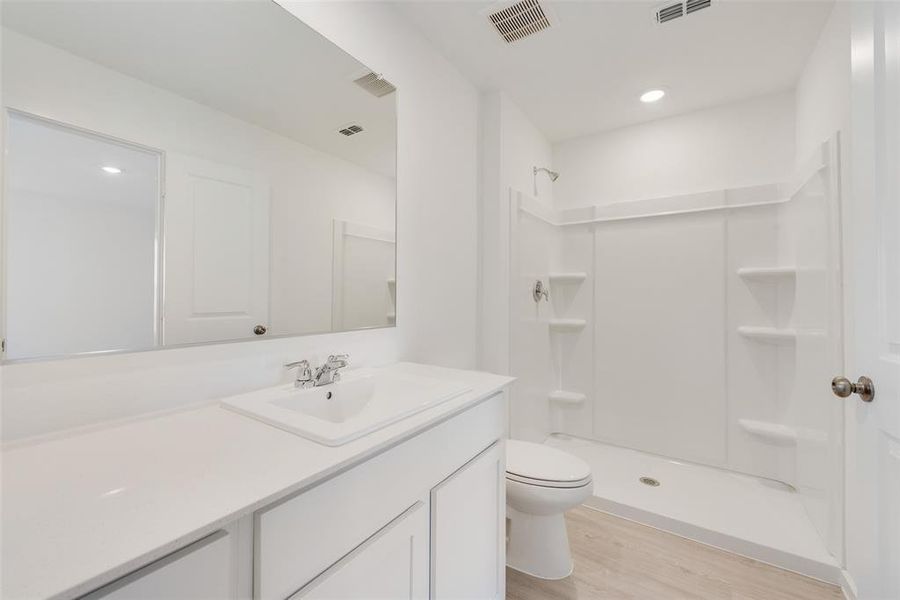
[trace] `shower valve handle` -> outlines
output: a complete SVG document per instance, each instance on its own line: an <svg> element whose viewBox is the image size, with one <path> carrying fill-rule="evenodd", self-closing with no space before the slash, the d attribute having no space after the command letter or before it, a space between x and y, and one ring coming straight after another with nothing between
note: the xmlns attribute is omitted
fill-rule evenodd
<svg viewBox="0 0 900 600"><path fill-rule="evenodd" d="M536 303L540 302L542 298L549 301L549 289L545 287L541 280L536 280L533 287L533 298Z"/></svg>

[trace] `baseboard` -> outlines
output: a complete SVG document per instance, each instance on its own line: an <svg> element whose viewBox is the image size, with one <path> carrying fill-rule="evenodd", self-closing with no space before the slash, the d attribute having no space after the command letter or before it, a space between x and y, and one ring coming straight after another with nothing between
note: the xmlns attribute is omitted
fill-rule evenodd
<svg viewBox="0 0 900 600"><path fill-rule="evenodd" d="M851 575L846 569L842 569L840 573L840 579L839 584L845 600L857 600L857 590L856 585Z"/></svg>

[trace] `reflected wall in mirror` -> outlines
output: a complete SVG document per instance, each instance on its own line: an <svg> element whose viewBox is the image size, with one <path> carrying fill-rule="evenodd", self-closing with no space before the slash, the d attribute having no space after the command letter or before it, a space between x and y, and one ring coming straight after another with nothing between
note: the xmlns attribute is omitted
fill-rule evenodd
<svg viewBox="0 0 900 600"><path fill-rule="evenodd" d="M5 178L3 203L5 359L12 360L390 326L395 323L396 88L269 0L196 2L10 1L2 3L2 98L4 109Z"/></svg>

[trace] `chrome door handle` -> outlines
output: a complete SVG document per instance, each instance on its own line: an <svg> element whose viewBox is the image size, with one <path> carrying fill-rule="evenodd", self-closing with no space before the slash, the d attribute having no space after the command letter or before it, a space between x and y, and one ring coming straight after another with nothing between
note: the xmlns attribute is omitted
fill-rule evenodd
<svg viewBox="0 0 900 600"><path fill-rule="evenodd" d="M845 377L839 376L832 379L832 390L835 395L842 398L846 398L855 393L859 395L861 400L865 402L872 402L875 396L875 390L874 385L871 379L865 376L860 376L855 384Z"/></svg>

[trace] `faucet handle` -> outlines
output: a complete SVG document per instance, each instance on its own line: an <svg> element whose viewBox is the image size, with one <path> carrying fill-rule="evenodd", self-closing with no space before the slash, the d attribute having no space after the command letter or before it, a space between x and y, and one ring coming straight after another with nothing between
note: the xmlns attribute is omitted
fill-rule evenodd
<svg viewBox="0 0 900 600"><path fill-rule="evenodd" d="M295 387L307 387L309 383L313 381L313 376L309 361L304 359L304 360L291 362L284 365L287 368L299 367L297 377L295 381Z"/></svg>
<svg viewBox="0 0 900 600"><path fill-rule="evenodd" d="M330 355L327 360L325 364L335 367L341 368L345 367L349 365L349 354L338 354L336 355Z"/></svg>
<svg viewBox="0 0 900 600"><path fill-rule="evenodd" d="M296 361L284 364L285 368L290 368L299 367L298 376L298 380L308 379L311 378L311 371L310 364L308 360L304 359L305 360Z"/></svg>

